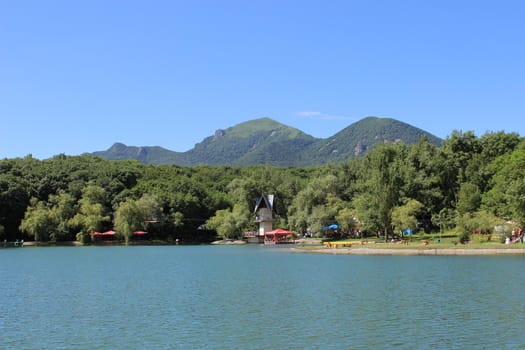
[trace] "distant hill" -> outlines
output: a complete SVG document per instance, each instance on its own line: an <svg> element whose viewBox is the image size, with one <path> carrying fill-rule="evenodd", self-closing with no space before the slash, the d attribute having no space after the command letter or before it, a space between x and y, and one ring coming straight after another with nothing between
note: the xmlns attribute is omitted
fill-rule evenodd
<svg viewBox="0 0 525 350"><path fill-rule="evenodd" d="M423 130L394 119L388 118L368 117L352 124L329 138L319 140L309 151L310 157L316 163L322 162L328 159L334 162L343 161L351 158L360 156L378 144L389 142L391 143L402 142L409 144L417 143L423 135L431 143L440 146L443 140Z"/></svg>
<svg viewBox="0 0 525 350"><path fill-rule="evenodd" d="M152 147L150 146L143 147L127 146L121 143L115 143L107 151L99 151L91 153L92 155L111 160L125 160L132 159L137 160L146 164L152 164L156 165L167 164L173 164L186 165L185 157L185 153L176 152L157 146Z"/></svg>
<svg viewBox="0 0 525 350"><path fill-rule="evenodd" d="M174 164L182 166L190 166L202 164L211 165L227 165L244 166L266 164L283 167L320 165L329 162L339 162L360 156L378 144L389 142L403 142L409 144L416 143L423 135L433 144L440 145L442 140L434 135L405 123L388 118L367 117L351 125L327 139L314 138L295 128L287 126L269 118L261 118L245 122L223 130L219 130L199 143L192 149L186 152L177 152L158 147L137 147L116 143L107 150L92 153L93 155L112 160L135 159L147 164Z"/></svg>

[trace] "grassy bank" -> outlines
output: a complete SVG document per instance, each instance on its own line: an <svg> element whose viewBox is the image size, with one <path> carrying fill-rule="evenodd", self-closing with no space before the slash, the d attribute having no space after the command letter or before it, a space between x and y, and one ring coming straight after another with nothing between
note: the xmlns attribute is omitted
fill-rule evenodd
<svg viewBox="0 0 525 350"><path fill-rule="evenodd" d="M506 244L502 243L503 239L487 235L472 235L469 241L461 244L459 237L452 233L438 235L424 234L408 236L394 241L385 242L383 239L376 238L360 239L351 239L336 241L336 244L324 245L302 245L292 248L297 251L322 253L347 254L351 254L404 255L486 255L509 254L525 254L525 244L520 242L512 244ZM349 243L344 246L343 243Z"/></svg>

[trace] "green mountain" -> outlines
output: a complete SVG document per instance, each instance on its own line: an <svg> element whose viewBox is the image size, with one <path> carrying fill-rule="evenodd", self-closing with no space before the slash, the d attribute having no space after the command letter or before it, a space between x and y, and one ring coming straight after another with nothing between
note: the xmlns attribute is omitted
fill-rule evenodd
<svg viewBox="0 0 525 350"><path fill-rule="evenodd" d="M308 152L311 160L315 163L323 163L327 161L335 162L344 161L350 158L361 156L369 150L378 144L387 143L403 142L407 144L417 143L421 137L426 137L429 142L437 146L441 145L443 140L423 130L397 120L388 118L367 117L357 122L352 124L336 134L326 139L322 139L312 146Z"/></svg>
<svg viewBox="0 0 525 350"><path fill-rule="evenodd" d="M163 164L172 164L187 165L185 153L171 151L158 146L153 147L149 146L143 147L127 146L121 143L115 143L107 151L99 151L91 153L92 155L111 160L123 160L132 159L137 160L146 164L162 165Z"/></svg>
<svg viewBox="0 0 525 350"><path fill-rule="evenodd" d="M223 130L217 130L214 135L206 138L192 149L186 152L175 152L159 147L132 147L117 143L105 151L94 152L93 155L112 160L135 159L148 164L174 164L182 166L190 166L202 164L211 165L225 165L244 166L266 164L283 167L290 166L307 166L344 161L361 155L378 144L388 142L416 143L423 136L436 145L440 145L442 140L422 130L405 123L393 119L385 118L367 117L347 127L333 136L326 139L315 138L297 129L287 126L269 118L261 118L245 122Z"/></svg>
<svg viewBox="0 0 525 350"><path fill-rule="evenodd" d="M192 164L204 164L213 165L228 164L241 166L259 164L271 164L277 166L287 166L294 162L294 156L303 152L304 148L309 146L316 142L315 138L296 129L277 122L269 118L262 118L242 123L224 130L217 130L214 135L205 139L191 150L187 152L188 159L190 159Z"/></svg>

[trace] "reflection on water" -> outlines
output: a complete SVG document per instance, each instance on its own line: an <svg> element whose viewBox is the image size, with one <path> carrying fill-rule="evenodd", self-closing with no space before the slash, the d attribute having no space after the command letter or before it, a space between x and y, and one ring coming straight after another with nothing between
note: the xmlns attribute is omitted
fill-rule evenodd
<svg viewBox="0 0 525 350"><path fill-rule="evenodd" d="M167 349L172 348L279 349L410 349L521 348L525 341L525 257L452 257L323 255L290 253L287 249L256 246L175 246L171 247L108 247L0 249L0 295L4 298L0 317L0 332L3 337L1 349Z"/></svg>

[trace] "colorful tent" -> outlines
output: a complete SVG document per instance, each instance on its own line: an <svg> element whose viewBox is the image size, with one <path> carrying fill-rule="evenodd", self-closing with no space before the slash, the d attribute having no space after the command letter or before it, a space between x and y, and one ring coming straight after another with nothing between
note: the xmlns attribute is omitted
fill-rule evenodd
<svg viewBox="0 0 525 350"><path fill-rule="evenodd" d="M274 230L266 232L265 234L274 235L286 235L295 234L294 232L285 230L281 228L279 228Z"/></svg>
<svg viewBox="0 0 525 350"><path fill-rule="evenodd" d="M101 232L96 231L91 234L93 238L95 238L98 240L111 240L115 239L116 232L112 230L107 230L109 231Z"/></svg>
<svg viewBox="0 0 525 350"><path fill-rule="evenodd" d="M287 243L288 241L288 236L292 236L296 234L294 232L285 230L281 228L279 228L274 230L265 232L265 237L264 239L265 243Z"/></svg>

